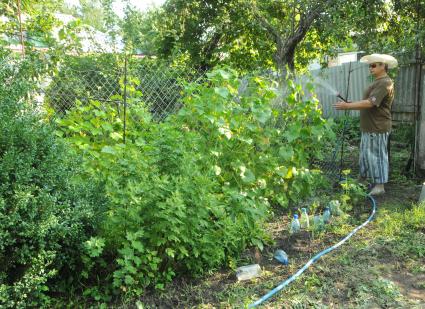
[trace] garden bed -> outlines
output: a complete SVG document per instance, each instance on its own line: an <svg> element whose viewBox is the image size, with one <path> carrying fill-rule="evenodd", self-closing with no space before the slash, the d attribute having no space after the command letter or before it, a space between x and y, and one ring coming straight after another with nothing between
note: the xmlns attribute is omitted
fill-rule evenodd
<svg viewBox="0 0 425 309"><path fill-rule="evenodd" d="M378 208L376 219L336 250L323 257L309 268L301 277L264 304L264 308L304 308L311 307L376 308L388 307L407 308L423 308L425 304L425 254L421 248L425 248L425 225L416 229L404 226L400 215L404 213L409 216L413 206L417 202L421 188L420 179L408 178L403 171L409 152L405 148L393 153L391 179L386 188L387 193L376 198ZM292 238L288 233L289 217L287 211L276 211L272 221L268 222L268 229L274 241L272 245L266 246L260 255L256 249L247 250L237 266L259 263L263 270L263 276L248 282L237 282L234 270L224 269L203 278L195 279L187 277L178 278L164 291L149 291L139 301L147 308L238 308L253 302L293 274L317 253L337 242L357 225L366 220L371 208L370 202L365 199L364 208L351 215L346 223L334 228L314 240L306 231ZM286 267L273 259L273 253L278 248L287 251L291 263ZM390 226L401 225L400 237L395 233L388 231ZM355 162L348 160L348 154L344 161L346 167L355 170ZM410 235L417 235L412 241Z"/></svg>
<svg viewBox="0 0 425 309"><path fill-rule="evenodd" d="M409 211L417 200L419 185L390 183L387 194L377 198L378 208L377 219L360 231L337 250L325 256L312 266L296 281L265 304L264 308L274 308L293 307L304 308L310 305L352 308L375 308L382 307L423 308L425 304L425 256L398 256L396 248L400 243L382 235L385 224L381 216L397 212ZM326 234L323 238L312 240L304 234L290 239L287 232L288 216L284 214L275 217L268 225L276 244L264 248L259 261L254 250L246 251L244 264L259 262L264 271L262 277L248 282L237 282L234 270L221 270L205 278L193 279L184 277L177 279L163 292L148 292L141 300L145 308L236 308L253 301L266 293L299 269L315 254L340 240L347 232L343 229ZM273 253L276 248L283 248L290 256L290 265L284 266L273 259ZM416 245L425 246L425 237L422 230L422 242ZM368 212L362 212L360 222L368 216Z"/></svg>

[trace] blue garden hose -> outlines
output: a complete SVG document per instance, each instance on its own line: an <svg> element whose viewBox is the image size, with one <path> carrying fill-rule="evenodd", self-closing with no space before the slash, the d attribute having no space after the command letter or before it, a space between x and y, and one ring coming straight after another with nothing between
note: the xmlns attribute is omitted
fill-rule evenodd
<svg viewBox="0 0 425 309"><path fill-rule="evenodd" d="M370 200L371 200L372 204L372 212L368 219L362 224L357 227L353 230L344 238L336 244L322 251L317 254L312 258L300 269L293 275L289 277L289 278L282 282L272 290L253 303L249 304L247 308L253 308L261 304L270 298L279 291L283 289L293 281L299 277L306 269L324 255L332 251L337 248L345 242L359 230L369 223L373 218L376 212L376 201L371 195L367 195Z"/></svg>

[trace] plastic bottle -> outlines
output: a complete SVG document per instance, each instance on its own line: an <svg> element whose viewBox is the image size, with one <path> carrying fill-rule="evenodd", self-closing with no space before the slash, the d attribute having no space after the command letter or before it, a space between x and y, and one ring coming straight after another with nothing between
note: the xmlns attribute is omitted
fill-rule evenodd
<svg viewBox="0 0 425 309"><path fill-rule="evenodd" d="M253 278L261 276L262 270L261 272L261 268L259 264L254 264L252 265L242 266L236 269L236 274L238 281L248 280Z"/></svg>
<svg viewBox="0 0 425 309"><path fill-rule="evenodd" d="M309 223L309 219L308 215L307 210L306 208L302 208L301 211L301 217L299 221L300 221L300 225L301 229L305 229L309 228L310 224Z"/></svg>
<svg viewBox="0 0 425 309"><path fill-rule="evenodd" d="M314 230L319 231L323 228L323 221L322 216L321 216L317 214L318 215L314 215L313 222Z"/></svg>
<svg viewBox="0 0 425 309"><path fill-rule="evenodd" d="M331 214L332 215L338 216L342 214L342 212L340 208L340 202L337 200L333 200L329 202L329 206Z"/></svg>
<svg viewBox="0 0 425 309"><path fill-rule="evenodd" d="M277 250L276 250L274 254L274 258L284 265L288 265L288 256L286 252L283 250L279 249Z"/></svg>
<svg viewBox="0 0 425 309"><path fill-rule="evenodd" d="M323 222L326 223L324 224L329 223L331 214L329 208L330 207L325 207L323 214Z"/></svg>
<svg viewBox="0 0 425 309"><path fill-rule="evenodd" d="M294 234L300 231L300 223L298 218L298 214L294 214L293 217L290 228L290 234Z"/></svg>

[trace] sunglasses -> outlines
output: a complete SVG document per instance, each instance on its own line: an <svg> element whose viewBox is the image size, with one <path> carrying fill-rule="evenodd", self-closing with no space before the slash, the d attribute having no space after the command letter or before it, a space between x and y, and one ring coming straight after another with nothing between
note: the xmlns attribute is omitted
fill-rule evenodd
<svg viewBox="0 0 425 309"><path fill-rule="evenodd" d="M376 63L371 63L373 64L369 64L369 68L375 68L379 65Z"/></svg>

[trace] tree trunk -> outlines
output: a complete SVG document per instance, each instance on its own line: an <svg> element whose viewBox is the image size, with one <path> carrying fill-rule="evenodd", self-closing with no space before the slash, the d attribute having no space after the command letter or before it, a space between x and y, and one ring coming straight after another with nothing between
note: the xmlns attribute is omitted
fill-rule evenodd
<svg viewBox="0 0 425 309"><path fill-rule="evenodd" d="M25 55L25 48L24 44L23 29L22 25L21 10L21 0L17 0L18 16L20 37L20 42L21 46L22 56L23 58Z"/></svg>
<svg viewBox="0 0 425 309"><path fill-rule="evenodd" d="M295 51L298 44L302 41L313 24L324 9L324 4L319 4L310 11L302 15L298 24L289 36L285 36L269 23L265 17L261 15L257 8L254 7L254 14L257 19L273 38L276 44L277 49L274 58L277 70L285 79L289 68L289 72L293 73L295 69Z"/></svg>

